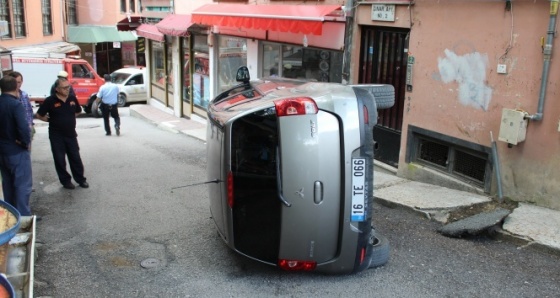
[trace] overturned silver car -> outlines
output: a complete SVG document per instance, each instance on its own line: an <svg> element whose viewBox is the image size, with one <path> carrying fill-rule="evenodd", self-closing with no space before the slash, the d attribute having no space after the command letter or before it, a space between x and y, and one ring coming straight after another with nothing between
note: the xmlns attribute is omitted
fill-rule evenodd
<svg viewBox="0 0 560 298"><path fill-rule="evenodd" d="M385 264L389 257L389 245L385 237L378 234L372 227L374 128L377 120L377 110L391 107L394 103L394 88L390 85L349 85L270 78L250 81L247 67L241 67L237 77L241 84L217 96L208 106L207 153L208 179L217 182L209 185L210 210L219 233L228 246L239 253L255 260L287 270L311 271L329 273L351 273Z"/></svg>

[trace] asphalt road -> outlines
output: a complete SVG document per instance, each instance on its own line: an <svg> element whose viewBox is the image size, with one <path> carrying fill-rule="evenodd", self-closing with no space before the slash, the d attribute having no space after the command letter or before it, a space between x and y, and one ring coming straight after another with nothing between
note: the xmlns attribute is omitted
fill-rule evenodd
<svg viewBox="0 0 560 298"><path fill-rule="evenodd" d="M128 109L121 108L122 124L121 136L105 137L101 119L82 117L78 119L79 140L90 189L63 190L57 179L48 141L47 127L38 125L32 153L35 192L31 201L33 211L43 216L37 227L38 255L35 268L35 297L343 297L557 297L560 292L560 257L510 243L483 237L466 239L447 238L435 232L439 225L406 211L375 205L375 226L388 237L392 247L390 261L386 266L353 275L336 276L285 272L247 259L232 252L222 243L210 218L206 186L184 186L205 181L205 144L196 139L162 130L142 120L128 116Z"/></svg>

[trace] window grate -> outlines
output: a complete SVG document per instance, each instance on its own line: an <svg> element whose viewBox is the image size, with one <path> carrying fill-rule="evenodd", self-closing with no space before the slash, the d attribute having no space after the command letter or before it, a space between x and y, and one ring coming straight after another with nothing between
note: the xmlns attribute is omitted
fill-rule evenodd
<svg viewBox="0 0 560 298"><path fill-rule="evenodd" d="M419 142L419 156L418 158L424 161L437 165L444 167L447 167L447 163L449 154L449 147L435 142L424 139L420 139Z"/></svg>
<svg viewBox="0 0 560 298"><path fill-rule="evenodd" d="M485 174L486 160L468 153L464 152L460 150L456 150L455 153L454 164L453 171L471 178L480 182L484 182Z"/></svg>

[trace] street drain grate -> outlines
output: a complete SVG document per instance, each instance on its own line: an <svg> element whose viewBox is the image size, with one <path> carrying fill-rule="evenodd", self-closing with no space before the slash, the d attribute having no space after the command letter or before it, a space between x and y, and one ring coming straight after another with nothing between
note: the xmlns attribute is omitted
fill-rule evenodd
<svg viewBox="0 0 560 298"><path fill-rule="evenodd" d="M142 261L141 262L141 266L144 268L153 268L158 266L160 262L158 259L152 258L148 258Z"/></svg>

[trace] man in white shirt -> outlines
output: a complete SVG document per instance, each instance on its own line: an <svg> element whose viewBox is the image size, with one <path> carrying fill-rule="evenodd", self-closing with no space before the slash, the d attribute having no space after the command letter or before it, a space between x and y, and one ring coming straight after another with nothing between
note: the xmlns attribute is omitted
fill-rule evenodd
<svg viewBox="0 0 560 298"><path fill-rule="evenodd" d="M109 119L109 115L114 119L115 123L115 128L117 136L121 135L120 134L120 119L118 111L118 104L119 87L115 84L111 82L111 77L109 74L105 74L104 77L105 83L99 90L97 94L97 100L102 102L100 107L102 112L106 134L106 136L111 136L111 131Z"/></svg>

